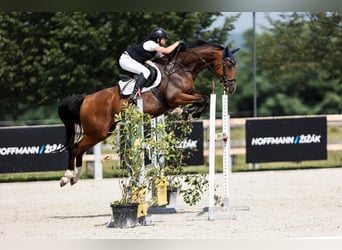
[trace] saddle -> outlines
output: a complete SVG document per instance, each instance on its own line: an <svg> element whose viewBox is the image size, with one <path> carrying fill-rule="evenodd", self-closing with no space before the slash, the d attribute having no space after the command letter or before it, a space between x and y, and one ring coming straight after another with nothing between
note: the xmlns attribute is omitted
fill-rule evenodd
<svg viewBox="0 0 342 250"><path fill-rule="evenodd" d="M147 61L144 65L149 69L151 73L149 77L145 83L141 91L142 93L145 92L149 91L159 85L161 81L161 73L160 71L155 64L150 61ZM136 80L138 76L129 72L126 73L128 74L119 74L120 79L118 83L119 87L120 85L121 94L125 96L131 94L133 90L135 83Z"/></svg>
<svg viewBox="0 0 342 250"><path fill-rule="evenodd" d="M151 72L149 77L145 83L144 82L144 87L148 87L152 86L152 84L156 81L158 73L157 69L153 66L148 63L145 63L144 66L146 66L150 71ZM121 81L127 82L131 80L136 80L137 75L133 74L132 74L126 73L128 74L119 74L119 77Z"/></svg>

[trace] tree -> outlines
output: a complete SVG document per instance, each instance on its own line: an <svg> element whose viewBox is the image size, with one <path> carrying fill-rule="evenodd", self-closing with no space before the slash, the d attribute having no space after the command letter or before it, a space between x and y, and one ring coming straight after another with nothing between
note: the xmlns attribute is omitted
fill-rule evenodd
<svg viewBox="0 0 342 250"><path fill-rule="evenodd" d="M102 24L100 16L83 13L4 13L0 15L1 30L0 47L3 52L0 57L1 106L0 113L0 120L10 118L14 119L29 108L58 103L62 97L68 94L85 93L91 92L102 86L102 82L111 78L110 73L114 62L108 61L108 55L110 40L109 33L112 24L106 21ZM9 110L14 111L9 114Z"/></svg>
<svg viewBox="0 0 342 250"><path fill-rule="evenodd" d="M340 113L342 109L342 81L341 75L342 61L341 51L342 47L341 24L341 13L295 13L288 15L283 15L281 20L268 19L273 26L257 37L257 77L258 111L259 115L286 115ZM238 111L252 109L252 86L240 82L236 106ZM240 53L244 57L240 69L244 74L237 74L247 83L252 70L251 57ZM246 49L251 53L251 35L249 30L245 35L247 43Z"/></svg>
<svg viewBox="0 0 342 250"><path fill-rule="evenodd" d="M200 38L213 40L224 44L229 31L233 29L234 17L226 18L223 27L210 29L211 24L222 14L218 12L210 13L204 12L150 12L126 12L104 13L78 12L64 13L65 12L47 13L19 12L15 13L0 13L0 80L0 120L19 119L25 113L47 105L55 112L57 104L67 96L75 94L88 94L113 85L117 82L120 69L117 62L120 55L127 46L134 44L149 34L152 29L158 26L166 28L170 32L171 42L180 39L188 40Z"/></svg>
<svg viewBox="0 0 342 250"><path fill-rule="evenodd" d="M273 37L269 41L275 45L272 51L268 51L269 45L267 42L261 45L260 50L264 52L260 54L260 65L267 70L270 81L274 82L280 91L289 97L297 99L297 105L290 105L294 107L290 114L310 114L339 113L342 108L342 102L336 103L335 101L330 108L324 99L329 98L329 93L333 93L342 95L341 88L341 69L342 65L341 52L342 37L341 36L341 13L293 13L292 15L283 17L283 22L274 22ZM288 103L284 103L281 111L281 115L285 113ZM276 88L274 92L278 92ZM324 101L325 105L321 105Z"/></svg>

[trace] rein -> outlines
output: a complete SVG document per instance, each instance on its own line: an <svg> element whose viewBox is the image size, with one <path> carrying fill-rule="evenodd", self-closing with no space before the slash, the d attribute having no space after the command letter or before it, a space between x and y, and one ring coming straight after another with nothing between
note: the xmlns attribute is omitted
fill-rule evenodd
<svg viewBox="0 0 342 250"><path fill-rule="evenodd" d="M164 67L164 71L167 76L170 76L180 70L192 72L192 71L185 66L179 61L177 60L180 50L181 46L178 46L175 53L172 53L175 55L170 55L165 63ZM167 70L167 66L171 66L170 65L172 66L168 69ZM183 60L187 57L185 56L182 60Z"/></svg>
<svg viewBox="0 0 342 250"><path fill-rule="evenodd" d="M237 64L236 60L233 58L229 56L226 56L225 50L223 53L221 59L223 76L221 76L217 73L215 71L211 64L212 63L209 63L199 55L195 52L191 50L191 54L192 53L198 57L205 65L205 67L209 69L212 72L223 82L225 91L227 91L227 86L228 88L235 83L236 79L237 78L231 78L227 77L226 72L228 66L226 60L227 60L232 63L232 67L235 67Z"/></svg>
<svg viewBox="0 0 342 250"><path fill-rule="evenodd" d="M237 79L235 78L228 78L226 75L226 64L227 66L226 60L230 61L233 65L234 66L238 63L232 58L228 57L224 57L224 53L223 52L221 63L222 61L222 66L223 74L222 78L218 73L216 73L212 65L214 63L209 63L197 53L193 50L190 47L185 50L188 54L181 60L183 60L190 54L192 54L196 56L200 61L201 64L202 62L205 66L205 68L207 68L212 72L219 78L220 78L222 82L228 82L226 83L231 84ZM166 67L172 62L173 62L172 69L171 67L167 73L166 73L168 77L169 76L181 69L185 71L193 72L192 71L186 67L180 62L177 60L180 50L180 46L179 46L176 51L175 55L173 57L172 55L172 60L167 60L164 69L166 71ZM178 66L180 67L175 67Z"/></svg>

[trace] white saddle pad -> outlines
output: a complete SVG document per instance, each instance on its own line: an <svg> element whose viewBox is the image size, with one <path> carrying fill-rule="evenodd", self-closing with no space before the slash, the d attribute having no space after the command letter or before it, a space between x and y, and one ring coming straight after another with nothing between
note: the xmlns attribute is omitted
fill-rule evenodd
<svg viewBox="0 0 342 250"><path fill-rule="evenodd" d="M127 81L120 80L119 83L120 88L123 95L130 95L133 91L135 84L135 79L130 79ZM143 93L149 91L153 88L158 86L160 84L161 80L161 73L159 69L153 62L149 61L145 62L152 66L157 70L157 76L155 82L149 87L143 87L141 91Z"/></svg>

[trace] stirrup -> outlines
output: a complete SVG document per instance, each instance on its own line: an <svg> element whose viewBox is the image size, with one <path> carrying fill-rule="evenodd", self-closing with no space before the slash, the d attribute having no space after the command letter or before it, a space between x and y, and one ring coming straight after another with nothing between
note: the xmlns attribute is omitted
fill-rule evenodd
<svg viewBox="0 0 342 250"><path fill-rule="evenodd" d="M131 94L128 98L128 102L133 104L136 105L137 103L136 95L132 96Z"/></svg>

